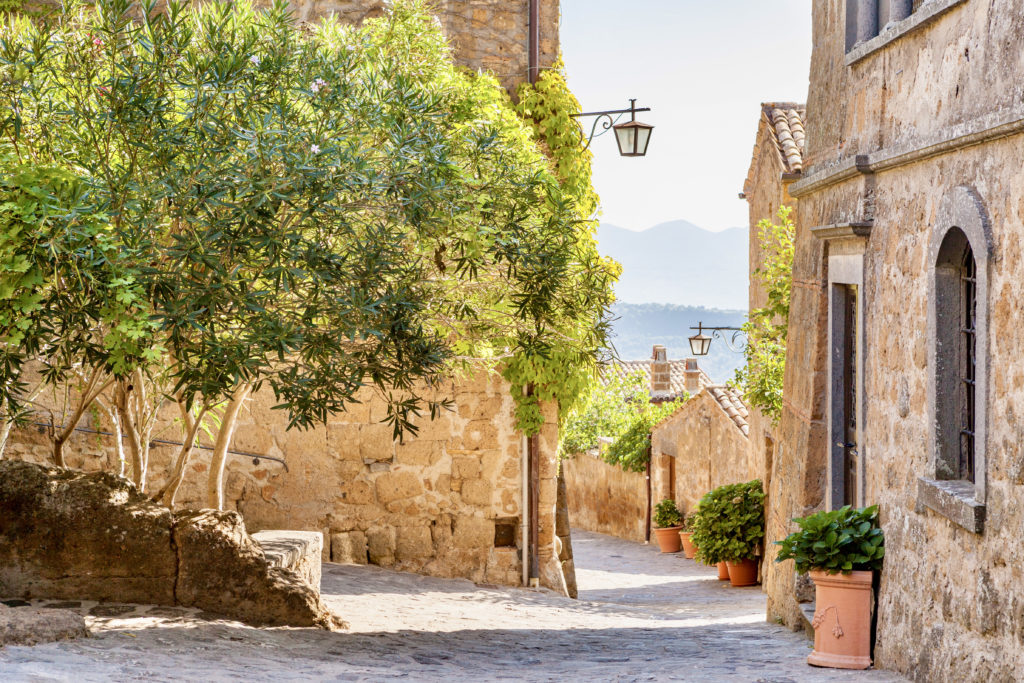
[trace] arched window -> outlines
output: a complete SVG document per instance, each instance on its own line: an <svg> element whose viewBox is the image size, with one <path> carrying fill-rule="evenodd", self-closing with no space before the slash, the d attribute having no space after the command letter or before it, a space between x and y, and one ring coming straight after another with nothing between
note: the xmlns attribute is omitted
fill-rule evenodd
<svg viewBox="0 0 1024 683"><path fill-rule="evenodd" d="M990 224L980 198L973 189L961 186L953 189L943 200L932 232L930 248L929 317L928 325L930 382L928 399L934 471L919 479L919 501L975 533L982 532L985 514L988 352L988 264L993 250Z"/></svg>
<svg viewBox="0 0 1024 683"><path fill-rule="evenodd" d="M969 239L959 227L951 227L944 237L935 266L936 356L936 415L942 424L937 444L937 474L939 478L975 482L977 433L977 296L978 292L977 265Z"/></svg>

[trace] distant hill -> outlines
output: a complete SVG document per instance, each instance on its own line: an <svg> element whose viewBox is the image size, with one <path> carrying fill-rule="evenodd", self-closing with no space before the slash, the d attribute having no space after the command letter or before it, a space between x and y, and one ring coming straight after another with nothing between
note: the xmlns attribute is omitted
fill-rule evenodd
<svg viewBox="0 0 1024 683"><path fill-rule="evenodd" d="M650 358L653 345L661 344L667 347L669 359L678 359L692 356L687 338L697 332L688 329L699 322L711 326L740 327L745 320L746 310L719 310L692 306L616 303L613 307L613 313L618 319L613 322L613 335L612 342L619 357L624 360L633 360ZM715 339L707 356L698 359L698 364L716 382L722 383L733 378L735 370L743 364L743 354L731 352L721 340Z"/></svg>
<svg viewBox="0 0 1024 683"><path fill-rule="evenodd" d="M656 303L728 309L746 309L748 284L748 232L746 228L734 228L716 232L706 231L684 220L661 223L640 233L602 222L598 230L599 249L603 255L610 256L622 264L623 273L615 288L619 301L630 303Z"/></svg>

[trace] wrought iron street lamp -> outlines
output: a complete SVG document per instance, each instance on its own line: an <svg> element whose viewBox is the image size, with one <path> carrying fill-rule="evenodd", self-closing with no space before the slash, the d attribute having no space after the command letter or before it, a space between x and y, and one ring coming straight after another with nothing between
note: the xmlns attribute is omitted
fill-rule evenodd
<svg viewBox="0 0 1024 683"><path fill-rule="evenodd" d="M630 109L612 110L597 112L587 112L571 115L575 118L595 116L591 132L587 139L584 149L588 148L595 137L599 137L610 129L614 131L620 155L632 157L645 156L648 146L653 126L636 120L636 113L650 111L650 108L639 108L635 106L636 99L630 99ZM625 114L630 114L630 120L622 123L616 123ZM580 122L580 139L583 140L584 128ZM601 132L596 132L599 122L601 126Z"/></svg>
<svg viewBox="0 0 1024 683"><path fill-rule="evenodd" d="M689 337L691 352L696 356L704 356L708 354L712 340L716 338L722 340L732 352L743 352L746 347L746 337L743 328L725 327L709 327L705 329L700 321L698 327L693 327L689 329L698 330L697 334ZM711 336L705 335L704 330L711 331ZM732 332L731 335L726 336L725 332Z"/></svg>

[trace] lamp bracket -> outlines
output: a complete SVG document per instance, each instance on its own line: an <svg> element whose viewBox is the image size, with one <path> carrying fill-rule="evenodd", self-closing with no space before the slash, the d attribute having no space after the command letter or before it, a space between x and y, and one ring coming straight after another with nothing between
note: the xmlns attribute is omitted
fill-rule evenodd
<svg viewBox="0 0 1024 683"><path fill-rule="evenodd" d="M698 327L691 326L690 329L695 330L700 334L706 331L711 331L711 339L719 339L723 341L730 350L737 353L741 353L745 351L748 344L746 333L743 328L727 327L705 327L700 323Z"/></svg>
<svg viewBox="0 0 1024 683"><path fill-rule="evenodd" d="M600 137L615 125L624 114L631 114L633 121L637 112L646 112L651 110L647 107L641 108L635 108L636 99L630 99L631 107L627 109L611 110L592 112L584 112L570 115L571 117L579 119L583 117L595 117L590 134L585 141L584 150L588 149L595 137ZM584 143L584 124L579 121L579 130L580 142ZM596 132L599 122L601 126L601 132Z"/></svg>

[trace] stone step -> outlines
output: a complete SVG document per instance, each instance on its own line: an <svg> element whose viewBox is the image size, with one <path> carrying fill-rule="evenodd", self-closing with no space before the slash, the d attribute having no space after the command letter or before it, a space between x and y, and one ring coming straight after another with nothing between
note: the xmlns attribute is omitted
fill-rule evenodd
<svg viewBox="0 0 1024 683"><path fill-rule="evenodd" d="M321 580L321 559L323 547L323 536L321 532L284 530L266 530L251 534L252 538L260 545L267 560L273 565L293 572L300 577L319 595Z"/></svg>

